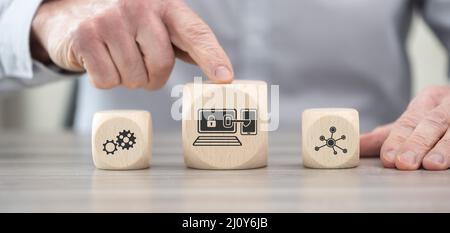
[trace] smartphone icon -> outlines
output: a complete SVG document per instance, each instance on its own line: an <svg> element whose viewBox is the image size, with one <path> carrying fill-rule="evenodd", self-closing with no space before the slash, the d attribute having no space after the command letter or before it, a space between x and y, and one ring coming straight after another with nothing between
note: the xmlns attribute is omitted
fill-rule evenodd
<svg viewBox="0 0 450 233"><path fill-rule="evenodd" d="M241 134L244 135L256 135L257 133L257 113L256 109L243 109L241 113L241 117L243 121L241 125Z"/></svg>

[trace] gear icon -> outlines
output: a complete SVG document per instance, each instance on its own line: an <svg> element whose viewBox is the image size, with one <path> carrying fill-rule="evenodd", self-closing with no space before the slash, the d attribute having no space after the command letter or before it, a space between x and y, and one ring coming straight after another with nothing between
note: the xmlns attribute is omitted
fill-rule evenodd
<svg viewBox="0 0 450 233"><path fill-rule="evenodd" d="M127 149L128 150L133 147L136 143L136 138L133 133L129 130L122 130L124 131L120 132L118 136L116 136L117 140L116 141L117 146L123 149Z"/></svg>
<svg viewBox="0 0 450 233"><path fill-rule="evenodd" d="M107 155L111 154L112 156L117 150L117 144L112 140L106 140L106 141L103 145L103 151L105 151Z"/></svg>

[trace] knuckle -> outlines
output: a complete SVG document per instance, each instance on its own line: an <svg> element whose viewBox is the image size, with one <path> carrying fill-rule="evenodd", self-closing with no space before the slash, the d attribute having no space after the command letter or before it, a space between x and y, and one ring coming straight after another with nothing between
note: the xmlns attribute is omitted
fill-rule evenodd
<svg viewBox="0 0 450 233"><path fill-rule="evenodd" d="M155 68L158 72L159 73L165 74L169 73L172 69L175 63L174 59L172 56L171 58L163 59L159 60L155 62Z"/></svg>
<svg viewBox="0 0 450 233"><path fill-rule="evenodd" d="M96 32L97 26L95 22L91 20L89 20L84 22L83 22L79 25L75 31L78 35L85 37L88 36L92 36L96 34Z"/></svg>
<svg viewBox="0 0 450 233"><path fill-rule="evenodd" d="M418 107L416 106L420 106L433 104L432 98L431 100L429 93L428 95L427 92L423 91L424 92L420 93L411 101L410 102L407 108L407 110L413 109Z"/></svg>
<svg viewBox="0 0 450 233"><path fill-rule="evenodd" d="M412 108L416 105L421 103L426 95L422 92L421 92L410 101L407 107L407 110Z"/></svg>
<svg viewBox="0 0 450 233"><path fill-rule="evenodd" d="M145 81L143 78L134 78L132 79L128 78L123 80L123 85L128 88L131 89L136 89L144 86L146 82Z"/></svg>
<svg viewBox="0 0 450 233"><path fill-rule="evenodd" d="M167 50L173 50L172 44L169 37L166 35L167 33L166 31L162 31L161 29L158 30L156 29L153 30L153 34L152 36L155 44L156 44L161 48ZM148 20L153 24L153 19ZM164 28L163 30L165 30ZM156 21L155 23L156 24Z"/></svg>
<svg viewBox="0 0 450 233"><path fill-rule="evenodd" d="M405 114L405 115L398 119L396 123L398 127L409 130L414 129L417 125L419 120L415 117L409 114Z"/></svg>
<svg viewBox="0 0 450 233"><path fill-rule="evenodd" d="M383 143L380 150L384 155L384 153L389 151L398 149L402 144L406 142L407 139L405 135L404 134L396 133L392 133L394 134L390 134L389 136Z"/></svg>
<svg viewBox="0 0 450 233"><path fill-rule="evenodd" d="M137 83L133 82L124 82L124 86L129 89L138 89L139 87L139 85Z"/></svg>
<svg viewBox="0 0 450 233"><path fill-rule="evenodd" d="M119 9L132 12L140 9L146 5L142 4L149 1L135 1L123 0L119 0L117 5Z"/></svg>
<svg viewBox="0 0 450 233"><path fill-rule="evenodd" d="M74 50L82 52L91 52L93 48L92 43L98 39L98 36L96 26L93 22L88 21L82 23L76 28L72 34L73 41L72 42L72 46Z"/></svg>
<svg viewBox="0 0 450 233"><path fill-rule="evenodd" d="M149 13L150 12L154 11L156 9L156 5L159 1L149 1L141 0L135 1L123 0L119 0L117 5L119 10L127 15L132 17L133 18L140 17Z"/></svg>
<svg viewBox="0 0 450 233"><path fill-rule="evenodd" d="M434 146L434 140L433 140L426 136L422 134L415 134L407 141L409 141L408 145L412 145L411 147L419 148L424 149L430 148Z"/></svg>
<svg viewBox="0 0 450 233"><path fill-rule="evenodd" d="M163 59L158 60L151 63L149 70L149 80L150 80L147 86L147 89L152 90L158 90L162 88L166 83L169 77L175 63L175 61L174 54Z"/></svg>
<svg viewBox="0 0 450 233"><path fill-rule="evenodd" d="M122 33L128 31L124 21L124 20L120 12L117 8L111 8L110 10L100 15L99 15L93 19L92 20L99 30L98 34L105 37L116 37L124 34Z"/></svg>
<svg viewBox="0 0 450 233"><path fill-rule="evenodd" d="M417 99L417 102L422 103L424 103L430 106L438 106L442 99L442 94L443 94L447 91L441 87L428 87L419 93L417 97L414 99Z"/></svg>
<svg viewBox="0 0 450 233"><path fill-rule="evenodd" d="M141 61L141 57L138 57L138 55L124 54L126 55L122 55L123 59L121 59L120 64L119 66L122 68L127 77L132 77L139 76L143 74L143 64Z"/></svg>
<svg viewBox="0 0 450 233"><path fill-rule="evenodd" d="M381 150L380 150L382 153L383 154L388 151L393 149L397 148L399 144L405 141L406 140L402 137L398 135L391 135L382 145Z"/></svg>
<svg viewBox="0 0 450 233"><path fill-rule="evenodd" d="M147 78L147 74L146 70L144 66L141 62L133 62L129 64L124 65L129 68L124 72L126 74L122 75L123 81L124 86L131 89L135 89L143 87L147 84L148 80ZM131 59L126 59L129 60L133 60Z"/></svg>
<svg viewBox="0 0 450 233"><path fill-rule="evenodd" d="M118 80L112 79L107 79L105 80L96 78L92 78L92 82L95 87L99 89L111 89L117 86L118 86L119 82Z"/></svg>
<svg viewBox="0 0 450 233"><path fill-rule="evenodd" d="M131 73L128 75L124 77L122 81L124 86L130 89L135 89L143 87L147 84L148 81L146 71L145 73L145 69L139 69L133 73Z"/></svg>
<svg viewBox="0 0 450 233"><path fill-rule="evenodd" d="M151 75L153 76L150 79L150 81L147 86L147 89L152 90L158 90L165 86L166 83L168 79L169 78L160 76L159 77Z"/></svg>
<svg viewBox="0 0 450 233"><path fill-rule="evenodd" d="M393 144L396 143L401 143L405 141L406 139L406 137L405 136L400 134L395 134L397 135L392 135L390 138L389 143Z"/></svg>
<svg viewBox="0 0 450 233"><path fill-rule="evenodd" d="M434 111L424 119L425 123L431 127L433 127L439 129L447 128L449 120L449 116L447 112L442 110L436 110Z"/></svg>
<svg viewBox="0 0 450 233"><path fill-rule="evenodd" d="M442 92L444 89L441 88L443 87L435 86L431 86L426 88L420 92L419 91L418 97L425 98L429 98L433 99L433 97L436 97L438 93Z"/></svg>

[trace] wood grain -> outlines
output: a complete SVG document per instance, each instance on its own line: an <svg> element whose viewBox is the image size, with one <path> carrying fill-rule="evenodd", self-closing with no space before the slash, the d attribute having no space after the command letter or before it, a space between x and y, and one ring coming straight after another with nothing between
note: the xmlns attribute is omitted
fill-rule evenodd
<svg viewBox="0 0 450 233"><path fill-rule="evenodd" d="M33 134L25 132L2 132L0 136L0 212L110 212L114 211L133 212L199 212L203 211L220 212L361 212L450 212L450 176L449 171L432 172L423 170L408 172L382 168L378 159L362 159L359 167L353 169L327 170L308 169L303 167L301 161L298 129L295 133L278 132L270 134L269 166L263 169L218 171L188 169L183 163L180 132L163 134L155 132L153 155L153 165L150 169L131 171L109 171L96 169L92 163L90 143L90 135L79 135L67 132L61 133Z"/></svg>
<svg viewBox="0 0 450 233"><path fill-rule="evenodd" d="M314 168L352 168L358 166L360 154L359 145L359 118L358 113L355 109L339 108L317 108L305 110L302 114L302 145L303 162L305 167Z"/></svg>
<svg viewBox="0 0 450 233"><path fill-rule="evenodd" d="M126 110L115 110L113 111L102 111L95 114L93 118L92 129L92 153L95 166L100 169L115 170L128 170L149 168L152 156L152 124L151 115L148 111Z"/></svg>
<svg viewBox="0 0 450 233"><path fill-rule="evenodd" d="M236 80L229 84L191 83L185 84L183 91L183 118L182 125L183 151L185 162L188 167L201 169L248 169L265 167L267 164L268 142L267 123L267 85L264 81L242 80ZM244 120L244 116L243 110L251 110L255 111L255 120L256 124L254 134L245 134L243 131L243 126L246 122L231 122L230 127L226 127L224 114L230 116L231 120ZM217 124L222 124L225 129L234 129L234 132L213 132L206 130L206 132L201 132L199 124L199 119L207 119L208 116L216 116L222 120ZM227 144L227 146L207 145L206 143L201 146L194 144L202 138L209 138L210 142ZM229 140L234 141L234 146L229 141ZM221 113L221 109L226 112ZM208 139L203 141L207 143Z"/></svg>

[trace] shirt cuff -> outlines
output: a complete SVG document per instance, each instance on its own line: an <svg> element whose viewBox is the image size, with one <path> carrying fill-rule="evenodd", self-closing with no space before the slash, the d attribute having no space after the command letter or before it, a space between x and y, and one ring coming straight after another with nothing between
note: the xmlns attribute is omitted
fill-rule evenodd
<svg viewBox="0 0 450 233"><path fill-rule="evenodd" d="M13 0L11 2L0 16L0 27L2 31L0 37L0 78L5 77L10 77L26 79L31 79L33 76L33 63L30 48L30 38L31 24L34 16L42 0Z"/></svg>

